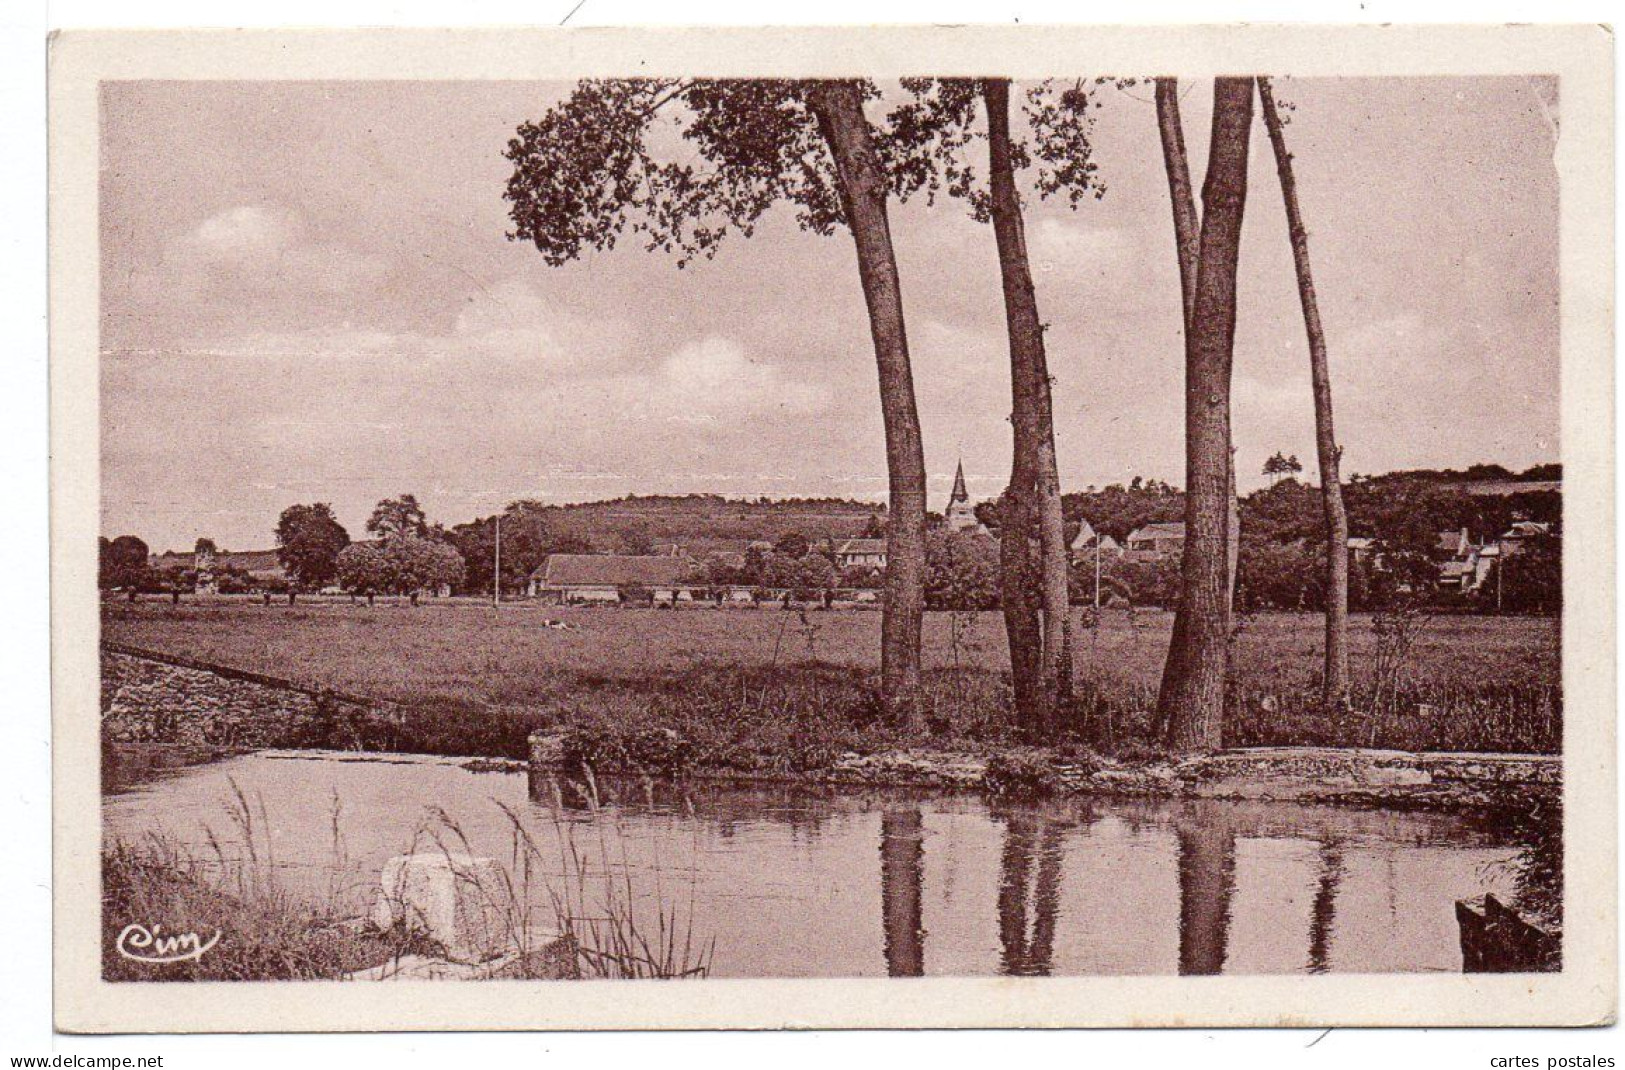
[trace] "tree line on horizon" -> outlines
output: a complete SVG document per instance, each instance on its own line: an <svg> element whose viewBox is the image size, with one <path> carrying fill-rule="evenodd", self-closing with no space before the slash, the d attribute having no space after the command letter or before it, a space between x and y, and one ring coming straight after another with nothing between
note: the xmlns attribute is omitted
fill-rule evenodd
<svg viewBox="0 0 1625 1070"><path fill-rule="evenodd" d="M694 562L686 583L717 589L739 587L794 591L807 599L833 589L880 589L885 570L861 566L841 567L833 552L847 536L779 524L782 511L755 499L666 495L559 506L520 498L498 513L448 527L429 520L415 495L380 501L366 527L372 538L354 545L326 502L285 508L274 533L286 583L251 577L208 537L196 540L193 566L152 573L146 543L130 535L102 542L102 588L171 593L196 586L198 554L217 557L211 568L214 589L223 593L318 591L333 585L353 592L401 594L448 585L458 594L491 595L496 564L496 521L502 525L501 586L506 594L522 593L550 554L667 554L675 544ZM1359 611L1382 608L1400 578L1434 604L1471 609L1496 608L1434 590L1441 533L1465 529L1475 542L1493 541L1519 519L1561 527L1561 494L1538 484L1561 478L1561 466L1546 464L1517 473L1497 465L1352 476L1345 487L1352 533L1379 540L1385 566L1350 565L1350 605ZM1313 563L1325 555L1318 488L1288 478L1240 498L1237 603L1243 610L1324 610L1324 584ZM925 600L930 610L999 610L999 500L978 503L977 514L993 537L950 534L940 513L928 513ZM1119 544L1144 525L1181 520L1186 506L1183 490L1163 480L1135 478L1062 496L1068 545L1084 525ZM1180 561L1127 559L1105 554L1101 570L1104 601L1168 608L1178 603ZM1499 607L1512 612L1549 612L1560 603L1559 551L1536 540ZM1069 582L1072 605L1093 604L1094 559L1086 553L1073 560ZM883 537L883 523L860 502L825 498L820 506L868 518L858 537ZM1465 488L1483 482L1530 483L1528 491L1477 496ZM428 542L455 550L463 572L448 564L438 573L414 562L451 561L444 551L427 553ZM707 546L741 540L759 544L739 552L707 553ZM805 518L810 499L801 499L793 516ZM619 509L628 500L641 501L647 509Z"/></svg>

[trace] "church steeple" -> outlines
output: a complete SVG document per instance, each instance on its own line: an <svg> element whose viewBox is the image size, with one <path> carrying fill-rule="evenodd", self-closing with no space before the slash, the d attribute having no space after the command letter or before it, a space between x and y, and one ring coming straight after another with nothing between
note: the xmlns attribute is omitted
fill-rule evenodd
<svg viewBox="0 0 1625 1070"><path fill-rule="evenodd" d="M952 531L979 530L980 525L970 501L961 460L956 469L954 484L945 514L945 518L948 528Z"/></svg>
<svg viewBox="0 0 1625 1070"><path fill-rule="evenodd" d="M970 501L964 475L962 460L957 465L953 488L950 497L950 505Z"/></svg>

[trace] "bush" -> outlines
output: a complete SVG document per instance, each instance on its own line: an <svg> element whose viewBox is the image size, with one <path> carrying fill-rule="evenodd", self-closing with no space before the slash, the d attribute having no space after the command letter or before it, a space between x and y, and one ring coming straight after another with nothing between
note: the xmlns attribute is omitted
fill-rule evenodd
<svg viewBox="0 0 1625 1070"><path fill-rule="evenodd" d="M1036 798L1055 794L1061 786L1060 776L1050 755L1044 751L1032 749L1017 749L996 754L989 760L983 779L984 790L996 798Z"/></svg>

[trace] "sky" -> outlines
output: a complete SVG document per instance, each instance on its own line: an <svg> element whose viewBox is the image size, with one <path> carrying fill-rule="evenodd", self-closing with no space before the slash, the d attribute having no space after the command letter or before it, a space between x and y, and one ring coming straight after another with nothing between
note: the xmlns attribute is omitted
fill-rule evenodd
<svg viewBox="0 0 1625 1070"><path fill-rule="evenodd" d="M631 241L553 269L531 245L508 241L506 141L568 90L560 82L113 82L102 87L101 284L103 535L138 534L155 550L188 548L203 535L230 549L268 548L279 511L296 502L329 501L355 537L378 499L411 491L447 525L491 513L518 497L561 503L647 493L885 498L885 464L874 360L850 236L800 233L788 208L689 268ZM1549 79L1279 79L1327 339L1344 476L1412 467L1525 466L1559 459L1557 88ZM1092 143L1107 193L1076 208L1030 196L1025 220L1054 387L1057 446L1064 490L1152 477L1183 484L1181 300L1167 190L1149 87L1103 88ZM1008 354L993 235L957 202L891 204L933 508L943 509L960 458L974 499L998 495L1010 465ZM1294 452L1314 478L1314 427L1306 342L1274 161L1260 119L1254 127L1240 261L1233 418L1240 487L1258 487L1268 455ZM1195 183L1205 168L1212 85L1186 83L1182 108Z"/></svg>

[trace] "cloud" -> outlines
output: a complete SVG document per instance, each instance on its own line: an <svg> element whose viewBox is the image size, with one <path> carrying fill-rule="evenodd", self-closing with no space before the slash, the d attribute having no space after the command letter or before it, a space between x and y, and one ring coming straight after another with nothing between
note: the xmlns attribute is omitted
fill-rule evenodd
<svg viewBox="0 0 1625 1070"><path fill-rule="evenodd" d="M1041 219L1031 228L1030 255L1036 274L1057 271L1072 273L1104 270L1129 263L1138 257L1138 241L1136 233L1127 227L1094 227L1050 217Z"/></svg>
<svg viewBox="0 0 1625 1070"><path fill-rule="evenodd" d="M439 340L455 359L478 360L517 370L544 371L551 376L578 378L620 370L634 361L633 344L627 322L620 318L584 315L560 307L531 282L516 277L469 293L453 324L449 337Z"/></svg>
<svg viewBox="0 0 1625 1070"><path fill-rule="evenodd" d="M289 214L263 205L241 205L221 212L205 220L183 238L184 242L213 259L224 261L238 261L280 254L294 244L295 223Z"/></svg>
<svg viewBox="0 0 1625 1070"><path fill-rule="evenodd" d="M754 359L740 343L724 337L712 336L682 346L663 361L658 376L652 381L634 381L634 389L647 389L650 407L675 422L706 422L728 416L769 414L804 415L820 412L832 402L833 393L828 384L794 378L779 368Z"/></svg>
<svg viewBox="0 0 1625 1070"><path fill-rule="evenodd" d="M177 267L177 285L197 301L262 303L283 308L360 293L379 287L390 271L383 260L340 243L324 241L311 233L301 216L290 210L271 204L242 204L215 213L176 240L169 257Z"/></svg>

